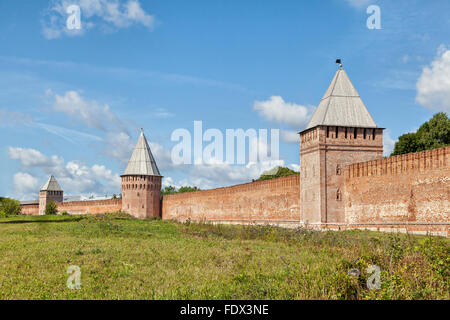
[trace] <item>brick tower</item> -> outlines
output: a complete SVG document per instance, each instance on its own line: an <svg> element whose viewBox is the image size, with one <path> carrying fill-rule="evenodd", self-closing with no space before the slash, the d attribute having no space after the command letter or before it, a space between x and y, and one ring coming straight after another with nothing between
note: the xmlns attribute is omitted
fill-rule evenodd
<svg viewBox="0 0 450 320"><path fill-rule="evenodd" d="M130 214L135 217L140 218L161 217L161 207L160 196L162 175L161 176L142 129L141 134L124 173L121 177L122 183L122 211Z"/></svg>
<svg viewBox="0 0 450 320"><path fill-rule="evenodd" d="M60 187L54 176L50 176L48 180L45 184L41 189L39 195L39 215L45 215L45 210L48 202L51 201L62 203L63 201L63 191Z"/></svg>
<svg viewBox="0 0 450 320"><path fill-rule="evenodd" d="M344 168L347 164L378 159L382 157L383 151L383 144L382 140L383 128L377 127L359 95L341 65L340 66L325 94L321 100L306 129L300 133L300 169L301 173L300 186L300 212L302 222L310 224L343 223L345 219L343 200L344 176Z"/></svg>

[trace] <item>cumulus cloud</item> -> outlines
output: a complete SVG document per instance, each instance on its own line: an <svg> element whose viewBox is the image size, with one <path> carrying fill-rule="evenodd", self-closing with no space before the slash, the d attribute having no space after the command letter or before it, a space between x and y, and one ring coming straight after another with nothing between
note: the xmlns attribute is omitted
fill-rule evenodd
<svg viewBox="0 0 450 320"><path fill-rule="evenodd" d="M49 175L54 175L65 192L69 194L93 195L100 195L116 193L120 192L120 176L104 166L96 164L89 166L80 161L70 161L66 163L62 157L55 155L49 157L34 149L19 148L9 147L9 155L11 159L19 160L23 167L21 172L17 173L14 177L14 184L21 199L32 190L39 191L38 180L31 173L35 172L42 179L41 183L43 184ZM19 182L22 182L23 187L18 188Z"/></svg>
<svg viewBox="0 0 450 320"><path fill-rule="evenodd" d="M162 188L169 187L167 186L172 186L178 189L179 188L185 186L191 186L187 179L183 179L179 181L175 181L172 177L168 176L170 177L164 177L162 180Z"/></svg>
<svg viewBox="0 0 450 320"><path fill-rule="evenodd" d="M299 140L299 135L297 131L285 130L281 130L281 138L284 142L291 143L299 143L300 139Z"/></svg>
<svg viewBox="0 0 450 320"><path fill-rule="evenodd" d="M191 184L204 189L214 188L248 182L259 177L264 171L271 169L276 166L284 166L284 160L267 160L269 161L256 162L251 162L244 166L231 165L224 163L211 164L195 165L190 172L189 181Z"/></svg>
<svg viewBox="0 0 450 320"><path fill-rule="evenodd" d="M20 195L20 200L26 200L26 199L30 200L36 198L39 192L39 182L37 178L28 173L21 172L17 172L13 177L13 183L15 192Z"/></svg>
<svg viewBox="0 0 450 320"><path fill-rule="evenodd" d="M104 153L109 156L118 160L122 163L126 163L129 159L133 150L134 143L128 133L124 132L108 132L105 137L105 142Z"/></svg>
<svg viewBox="0 0 450 320"><path fill-rule="evenodd" d="M9 155L11 159L19 160L24 166L44 166L48 164L48 158L45 156L39 151L34 149L30 149L18 148L9 147Z"/></svg>
<svg viewBox="0 0 450 320"><path fill-rule="evenodd" d="M253 108L263 117L268 120L289 125L291 127L299 130L305 126L308 122L310 118L311 114L311 107L308 107L292 103L285 102L283 98L279 96L272 96L269 100L263 101L255 101Z"/></svg>
<svg viewBox="0 0 450 320"><path fill-rule="evenodd" d="M441 45L438 51L438 54L434 61L432 61L431 65L423 68L422 73L417 83L417 92L416 101L428 109L450 112L450 50L443 45Z"/></svg>
<svg viewBox="0 0 450 320"><path fill-rule="evenodd" d="M90 100L82 96L81 93L73 90L68 91L61 95L54 93L50 90L47 90L47 94L52 100L51 110L63 113L70 117L79 121L90 127L104 132L103 139L93 135L86 135L90 138L102 141L103 145L103 153L118 160L123 163L128 161L134 146L134 142L132 141L125 122L120 119L110 108L108 104L102 104L94 100ZM57 134L61 134L61 130L55 131L47 125L43 128L48 131L52 130Z"/></svg>
<svg viewBox="0 0 450 320"><path fill-rule="evenodd" d="M148 14L141 6L139 0L129 0L125 1L117 0L53 0L49 8L44 14L42 22L42 32L45 38L50 39L55 39L65 35L71 36L84 34L86 30L98 27L106 31L110 31L129 27L133 25L141 25L153 31L156 21L154 15ZM65 12L70 5L79 5L81 13L81 29L70 30L66 28L66 21L69 15Z"/></svg>
<svg viewBox="0 0 450 320"><path fill-rule="evenodd" d="M53 98L54 102L52 106L53 110L67 114L69 116L80 120L89 126L101 130L106 131L109 126L118 126L123 129L123 124L110 109L109 104L101 104L94 100L88 100L82 97L79 92L71 90L67 92L62 96L52 92L51 90L47 90L47 95Z"/></svg>

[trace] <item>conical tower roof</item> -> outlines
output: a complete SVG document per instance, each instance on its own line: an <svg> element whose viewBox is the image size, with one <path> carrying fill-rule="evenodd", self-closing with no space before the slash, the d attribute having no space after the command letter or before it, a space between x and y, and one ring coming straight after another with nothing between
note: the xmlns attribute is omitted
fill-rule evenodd
<svg viewBox="0 0 450 320"><path fill-rule="evenodd" d="M142 175L161 176L149 146L145 136L141 128L141 134L126 168L123 175Z"/></svg>
<svg viewBox="0 0 450 320"><path fill-rule="evenodd" d="M48 180L41 189L41 191L63 191L60 187L54 176L50 176Z"/></svg>
<svg viewBox="0 0 450 320"><path fill-rule="evenodd" d="M319 125L334 126L373 128L377 127L358 93L341 65L327 90L322 98L309 123L306 130Z"/></svg>

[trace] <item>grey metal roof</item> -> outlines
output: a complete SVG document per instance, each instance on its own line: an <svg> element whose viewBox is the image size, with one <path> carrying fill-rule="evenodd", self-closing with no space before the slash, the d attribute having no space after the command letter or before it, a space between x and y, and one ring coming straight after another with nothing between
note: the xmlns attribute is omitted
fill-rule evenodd
<svg viewBox="0 0 450 320"><path fill-rule="evenodd" d="M336 73L330 85L322 98L311 119L306 129L310 129L318 125L375 128L377 127L358 93L351 82L345 71L340 67Z"/></svg>
<svg viewBox="0 0 450 320"><path fill-rule="evenodd" d="M58 183L54 177L53 175L51 176L50 176L48 180L41 189L41 191L63 191L60 187Z"/></svg>
<svg viewBox="0 0 450 320"><path fill-rule="evenodd" d="M143 175L160 176L160 173L144 134L141 129L141 134L126 168L123 175Z"/></svg>

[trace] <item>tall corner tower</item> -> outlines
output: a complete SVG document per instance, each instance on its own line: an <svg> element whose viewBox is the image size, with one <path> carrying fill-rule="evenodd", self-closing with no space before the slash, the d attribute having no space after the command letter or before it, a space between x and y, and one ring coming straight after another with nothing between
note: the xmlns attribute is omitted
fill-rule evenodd
<svg viewBox="0 0 450 320"><path fill-rule="evenodd" d="M56 180L52 174L47 181L41 189L39 195L39 215L45 215L45 210L48 202L51 201L62 203L63 201L63 191Z"/></svg>
<svg viewBox="0 0 450 320"><path fill-rule="evenodd" d="M161 204L160 197L162 176L161 176L145 136L141 128L141 134L124 173L121 177L122 185L122 211L130 214L135 217L140 218L161 217Z"/></svg>
<svg viewBox="0 0 450 320"><path fill-rule="evenodd" d="M300 133L300 169L301 173L300 188L300 214L302 222L310 224L343 223L345 219L343 192L344 184L344 166L353 163L373 160L381 158L383 153L383 128L377 127L358 93L340 63L339 68L314 113L306 129Z"/></svg>

